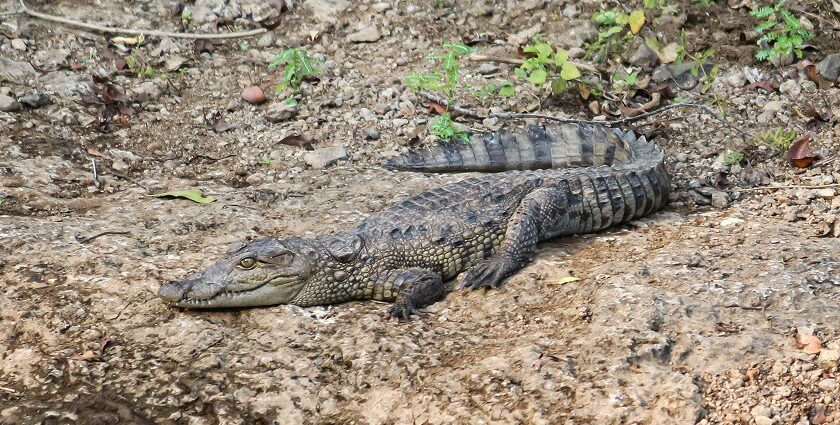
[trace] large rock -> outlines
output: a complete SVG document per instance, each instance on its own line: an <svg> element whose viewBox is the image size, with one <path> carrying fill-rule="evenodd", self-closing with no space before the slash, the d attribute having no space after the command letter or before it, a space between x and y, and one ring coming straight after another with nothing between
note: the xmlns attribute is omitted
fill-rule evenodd
<svg viewBox="0 0 840 425"><path fill-rule="evenodd" d="M14 98L4 95L0 95L0 112L13 112L18 110L21 108L21 104L17 102Z"/></svg>
<svg viewBox="0 0 840 425"><path fill-rule="evenodd" d="M313 151L305 152L303 156L304 161L314 169L322 169L333 164L339 160L346 159L347 157L347 151L342 147L328 147L324 148L320 148Z"/></svg>
<svg viewBox="0 0 840 425"><path fill-rule="evenodd" d="M7 78L15 82L23 82L25 78L37 75L37 73L30 63L26 62L17 62L7 58L0 56L0 79Z"/></svg>
<svg viewBox="0 0 840 425"><path fill-rule="evenodd" d="M821 76L831 81L837 81L840 76L840 53L833 53L826 57L816 65L817 70Z"/></svg>

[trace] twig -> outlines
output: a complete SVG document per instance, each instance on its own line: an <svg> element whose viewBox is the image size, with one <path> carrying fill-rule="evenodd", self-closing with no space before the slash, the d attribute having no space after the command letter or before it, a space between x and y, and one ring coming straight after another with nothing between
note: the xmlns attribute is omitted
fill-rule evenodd
<svg viewBox="0 0 840 425"><path fill-rule="evenodd" d="M5 387L0 386L0 391L3 391L14 394L15 393L17 393L17 391L11 388Z"/></svg>
<svg viewBox="0 0 840 425"><path fill-rule="evenodd" d="M214 34L192 33L171 32L151 30L118 28L86 23L58 16L38 12L29 8L24 4L23 0L19 0L21 9L15 12L5 12L4 14L13 14L22 13L32 17L65 25L77 27L101 33L139 35L157 37L165 37L191 39L203 39L208 40L221 39L244 38L266 33L269 29L263 28L248 31Z"/></svg>
<svg viewBox="0 0 840 425"><path fill-rule="evenodd" d="M93 235L85 237L77 234L75 238L78 243L83 244L89 242L102 236L109 235L117 235L130 234L130 231L102 231L104 232L97 233Z"/></svg>
<svg viewBox="0 0 840 425"><path fill-rule="evenodd" d="M468 60L476 62L495 62L516 65L521 65L526 61L518 58L500 57L493 57L484 55L474 54L466 57ZM567 62L572 64L579 68L595 73L600 74L600 71L593 67L584 63L568 60Z"/></svg>
<svg viewBox="0 0 840 425"><path fill-rule="evenodd" d="M736 188L733 190L748 191L772 190L795 189L815 189L832 188L836 188L840 187L840 184L828 184L826 185L797 185L775 186L766 186L750 188Z"/></svg>
<svg viewBox="0 0 840 425"><path fill-rule="evenodd" d="M746 137L754 137L751 132L741 129L731 124L718 115L713 109L705 105L693 103L677 103L669 105L631 117L615 120L589 120L568 118L542 114L518 113L496 113L492 112L484 116L480 115L476 111L450 104L447 100L436 96L427 92L420 92L421 96L431 101L439 103L460 114L482 119L489 117L504 119L540 119L563 123L592 124L597 124L609 127L624 125L656 115L660 114L668 110L685 107L701 109L709 114L715 119L731 129Z"/></svg>
<svg viewBox="0 0 840 425"><path fill-rule="evenodd" d="M199 159L203 159L211 162L215 162L234 157L236 156L232 154L217 158L207 155L202 154L198 154L189 160L185 162L187 163L185 164L191 164L197 160Z"/></svg>
<svg viewBox="0 0 840 425"><path fill-rule="evenodd" d="M722 305L722 307L729 308L739 308L747 310L751 310L760 311L765 310L765 307L757 306L747 306L739 304L728 304L726 305Z"/></svg>
<svg viewBox="0 0 840 425"><path fill-rule="evenodd" d="M791 7L790 9L799 13L810 16L828 25L832 30L836 31L840 31L840 26L839 26L830 20L823 17L819 15L797 7Z"/></svg>

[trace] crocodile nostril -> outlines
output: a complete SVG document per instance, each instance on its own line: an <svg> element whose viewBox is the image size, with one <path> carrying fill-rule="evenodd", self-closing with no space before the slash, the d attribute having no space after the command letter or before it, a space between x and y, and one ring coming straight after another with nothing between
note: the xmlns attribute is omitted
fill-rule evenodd
<svg viewBox="0 0 840 425"><path fill-rule="evenodd" d="M183 284L178 281L168 281L160 286L158 293L159 296L166 301L173 302L182 300L186 291Z"/></svg>

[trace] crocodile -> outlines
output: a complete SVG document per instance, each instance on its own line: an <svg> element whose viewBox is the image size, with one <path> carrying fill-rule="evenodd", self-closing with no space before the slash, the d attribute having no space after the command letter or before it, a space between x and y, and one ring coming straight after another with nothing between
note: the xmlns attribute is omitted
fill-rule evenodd
<svg viewBox="0 0 840 425"><path fill-rule="evenodd" d="M292 237L268 237L236 244L219 260L207 268L182 279L166 282L159 289L159 297L173 306L190 309L235 308L286 304L309 306L339 303L354 300L377 300L391 303L383 315L406 319L418 309L443 299L447 293L459 288L497 288L507 278L534 260L537 242L561 236L594 232L656 211L666 203L671 187L661 148L634 133L592 124L529 124L509 130L473 134L467 139L390 159L383 165L391 170L427 172L479 172L483 173L420 193L392 205L350 229L310 238Z"/></svg>

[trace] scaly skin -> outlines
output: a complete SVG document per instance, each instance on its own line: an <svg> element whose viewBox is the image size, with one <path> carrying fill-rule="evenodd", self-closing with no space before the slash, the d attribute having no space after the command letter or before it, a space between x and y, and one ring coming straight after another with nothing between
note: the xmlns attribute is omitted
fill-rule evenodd
<svg viewBox="0 0 840 425"><path fill-rule="evenodd" d="M498 287L502 281L533 260L537 242L559 236L593 232L656 211L667 201L670 185L660 149L630 133L594 126L550 125L473 136L471 143L436 148L423 154L413 153L386 163L389 168L422 171L484 171L515 170L477 176L430 190L391 206L346 232L309 239L269 237L235 247L212 267L182 280L162 284L158 294L166 301L181 308L220 308L291 304L306 306L370 299L393 302L386 314L406 318L416 309L442 299L451 286L445 283L457 277L462 288Z"/></svg>

